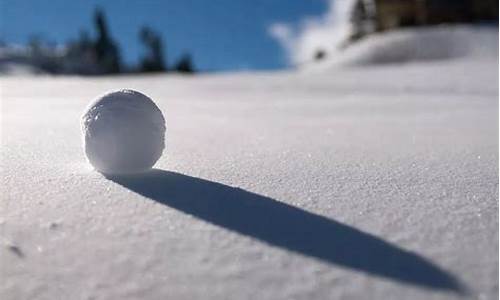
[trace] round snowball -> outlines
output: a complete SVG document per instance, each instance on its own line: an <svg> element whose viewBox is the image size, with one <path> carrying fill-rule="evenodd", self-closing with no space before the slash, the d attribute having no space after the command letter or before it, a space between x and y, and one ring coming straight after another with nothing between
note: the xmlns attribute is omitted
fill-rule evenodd
<svg viewBox="0 0 500 300"><path fill-rule="evenodd" d="M148 170L155 164L162 154L165 143L165 120L161 111L150 98L139 92L132 90L121 90L108 93L100 97L91 103L82 116L81 125L83 137L83 147L88 160L97 171L107 174L127 174L143 172Z"/></svg>

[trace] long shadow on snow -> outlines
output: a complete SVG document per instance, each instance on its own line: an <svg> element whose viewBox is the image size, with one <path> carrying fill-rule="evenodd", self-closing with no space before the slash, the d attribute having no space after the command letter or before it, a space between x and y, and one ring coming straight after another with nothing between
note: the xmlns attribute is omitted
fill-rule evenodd
<svg viewBox="0 0 500 300"><path fill-rule="evenodd" d="M139 194L158 202L211 223L281 248L324 261L328 263L360 271L413 285L436 289L449 290L461 293L465 291L458 280L428 260L416 254L400 248L374 236L338 222L267 197L214 182L177 173L155 169L145 174L133 176L106 176L111 180Z"/></svg>

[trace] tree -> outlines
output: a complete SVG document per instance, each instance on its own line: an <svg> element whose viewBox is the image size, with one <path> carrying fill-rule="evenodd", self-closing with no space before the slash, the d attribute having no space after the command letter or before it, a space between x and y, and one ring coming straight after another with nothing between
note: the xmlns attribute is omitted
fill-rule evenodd
<svg viewBox="0 0 500 300"><path fill-rule="evenodd" d="M166 67L165 63L164 54L163 43L160 35L147 26L144 26L139 33L139 37L149 52L144 56L141 61L141 71L146 72L161 72L166 71Z"/></svg>
<svg viewBox="0 0 500 300"><path fill-rule="evenodd" d="M187 53L181 57L175 67L175 69L177 72L186 73L194 73L194 69L191 57L191 55Z"/></svg>
<svg viewBox="0 0 500 300"><path fill-rule="evenodd" d="M121 64L120 61L119 50L115 43L109 35L108 28L104 13L101 9L97 8L94 17L94 21L97 33L97 38L94 44L94 47L98 64L101 68L103 73L119 73Z"/></svg>

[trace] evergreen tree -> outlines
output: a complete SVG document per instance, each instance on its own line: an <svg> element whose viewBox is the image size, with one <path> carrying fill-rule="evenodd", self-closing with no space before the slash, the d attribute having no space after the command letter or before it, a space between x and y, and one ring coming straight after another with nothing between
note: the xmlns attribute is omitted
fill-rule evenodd
<svg viewBox="0 0 500 300"><path fill-rule="evenodd" d="M94 47L97 61L102 70L103 73L120 73L120 61L119 50L115 43L110 36L105 16L102 10L98 8L95 12L94 19L95 26L97 31L97 39L94 44Z"/></svg>
<svg viewBox="0 0 500 300"><path fill-rule="evenodd" d="M141 63L141 72L161 72L166 71L166 68L164 56L163 43L160 35L145 25L141 30L139 34L140 39L148 50L148 54L142 58Z"/></svg>
<svg viewBox="0 0 500 300"><path fill-rule="evenodd" d="M177 72L186 73L194 73L195 70L194 69L192 61L190 54L186 53L180 58L176 66L175 65L175 69Z"/></svg>

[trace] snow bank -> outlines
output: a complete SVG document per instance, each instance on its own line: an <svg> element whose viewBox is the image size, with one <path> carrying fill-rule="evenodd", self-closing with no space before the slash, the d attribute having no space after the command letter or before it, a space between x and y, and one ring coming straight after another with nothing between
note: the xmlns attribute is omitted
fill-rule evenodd
<svg viewBox="0 0 500 300"><path fill-rule="evenodd" d="M498 59L498 27L494 26L448 25L433 27L406 29L377 34L367 37L349 46L342 51L335 53L325 60L310 64L306 67L313 65L330 66L352 66L371 65L393 63L404 63L418 61L464 58L485 59Z"/></svg>

